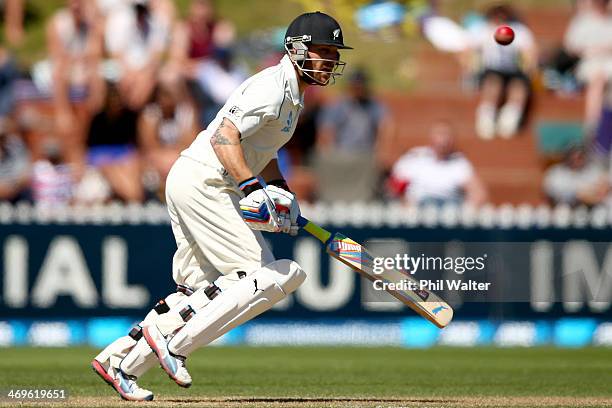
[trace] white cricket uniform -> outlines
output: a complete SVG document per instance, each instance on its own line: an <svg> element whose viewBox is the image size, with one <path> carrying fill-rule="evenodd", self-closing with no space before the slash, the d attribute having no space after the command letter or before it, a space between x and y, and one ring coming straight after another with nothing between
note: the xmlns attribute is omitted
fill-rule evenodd
<svg viewBox="0 0 612 408"><path fill-rule="evenodd" d="M192 326L186 335L188 345L204 343L221 335L232 327L270 308L274 303L295 290L306 276L295 262L281 260L273 264L274 258L261 233L250 229L242 218L239 208L239 200L243 196L234 180L229 176L219 161L209 141L224 117L230 119L241 132L241 143L247 163L254 174L259 174L268 163L276 157L278 149L288 141L294 132L298 117L303 107L303 96L299 92L297 76L290 59L286 55L278 65L267 69L246 80L230 97L208 128L200 133L192 145L181 154L168 175L166 187L166 199L177 246L173 261L173 277L177 284L184 285L196 290L205 288L214 281L229 296L239 296L242 302L245 288L250 300L252 280L240 279L235 272L264 273L258 279L261 286L260 298L247 314L240 308L236 309L239 316L232 316L228 325L207 330L210 325L202 324L206 337ZM95 357L113 377L118 367L127 374L139 377L158 362L144 338L137 341L125 335L108 346ZM186 304L195 305L193 298L202 300L202 296L173 293L164 299L171 311L159 314L155 311L150 312L140 326L162 323L182 327L184 320L178 313ZM201 324L199 319L207 315L198 313L190 322Z"/></svg>
<svg viewBox="0 0 612 408"><path fill-rule="evenodd" d="M271 160L277 158L277 152L291 137L295 129L298 117L303 107L303 96L299 91L297 74L289 57L285 56L278 65L264 70L248 79L236 89L211 123L181 155L172 168L167 179L166 196L172 227L178 247L173 260L173 276L176 282L196 289L207 285L219 276L243 271L248 274L272 262L274 258L261 233L250 229L244 221L239 210L239 201L243 196L237 184L222 166L211 145L210 139L224 118L229 119L241 132L241 144L247 164L254 174L259 174Z"/></svg>

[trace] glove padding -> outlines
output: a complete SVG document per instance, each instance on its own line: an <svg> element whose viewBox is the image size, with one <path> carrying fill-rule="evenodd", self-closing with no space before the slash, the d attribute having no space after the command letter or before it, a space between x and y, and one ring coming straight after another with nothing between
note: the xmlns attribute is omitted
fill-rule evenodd
<svg viewBox="0 0 612 408"><path fill-rule="evenodd" d="M299 207L294 195L288 191L273 185L269 185L264 188L256 180L240 183L249 185L245 192L250 192L244 198L239 201L241 213L244 220L251 229L270 232L284 232L293 235L297 235L299 228L297 225L297 218L300 213Z"/></svg>
<svg viewBox="0 0 612 408"><path fill-rule="evenodd" d="M273 232L281 232L281 222L284 222L280 218L271 199L267 195L263 188L261 188L254 191L239 201L241 213L243 218L249 227L254 230Z"/></svg>
<svg viewBox="0 0 612 408"><path fill-rule="evenodd" d="M270 199L274 202L276 211L283 221L283 223L280 227L282 232L287 233L293 236L297 235L299 228L297 221L300 214L300 209L296 198L294 194L286 190L274 185L267 185L265 189Z"/></svg>

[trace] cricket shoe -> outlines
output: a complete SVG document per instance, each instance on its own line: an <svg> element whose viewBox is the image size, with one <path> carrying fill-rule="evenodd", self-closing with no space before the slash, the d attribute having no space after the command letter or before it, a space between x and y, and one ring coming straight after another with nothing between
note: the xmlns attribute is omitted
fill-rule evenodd
<svg viewBox="0 0 612 408"><path fill-rule="evenodd" d="M100 362L94 359L92 362L92 367L95 373L99 375L102 379L118 393L122 399L130 401L152 401L154 397L153 393L150 391L139 387L135 380L136 378L123 373L121 370L112 370L116 373L112 376Z"/></svg>
<svg viewBox="0 0 612 408"><path fill-rule="evenodd" d="M162 368L169 376L173 380L180 386L186 388L190 387L192 383L192 379L185 366L185 357L174 355L168 349L168 341L159 330L156 325L150 325L143 328L143 335L147 343L156 355Z"/></svg>
<svg viewBox="0 0 612 408"><path fill-rule="evenodd" d="M476 117L476 124L475 129L478 137L484 140L490 140L495 137L496 127L495 119L496 115L496 108L487 104L482 104L477 108Z"/></svg>
<svg viewBox="0 0 612 408"><path fill-rule="evenodd" d="M509 103L504 105L500 111L497 126L497 130L500 136L504 138L508 139L515 135L518 130L521 121L522 111L521 107L514 104Z"/></svg>

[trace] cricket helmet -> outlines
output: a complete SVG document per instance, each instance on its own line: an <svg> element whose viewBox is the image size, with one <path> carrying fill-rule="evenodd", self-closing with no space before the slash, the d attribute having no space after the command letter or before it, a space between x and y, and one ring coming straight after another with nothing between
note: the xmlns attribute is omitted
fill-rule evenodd
<svg viewBox="0 0 612 408"><path fill-rule="evenodd" d="M341 75L346 64L338 58L334 60L312 58L308 58L308 47L311 45L325 45L334 46L340 49L351 49L353 48L344 44L342 31L338 22L332 17L324 13L318 11L303 14L294 19L289 26L285 35L285 49L304 80L308 83L318 85L327 85L331 79L335 83L335 77ZM311 74L315 72L329 72L327 71L313 69L312 61L320 61L333 63L329 78L324 82L315 79Z"/></svg>

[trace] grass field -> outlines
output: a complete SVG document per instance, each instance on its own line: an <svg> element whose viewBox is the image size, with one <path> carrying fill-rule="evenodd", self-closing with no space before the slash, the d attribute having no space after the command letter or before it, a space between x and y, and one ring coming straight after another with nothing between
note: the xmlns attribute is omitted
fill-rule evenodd
<svg viewBox="0 0 612 408"><path fill-rule="evenodd" d="M141 378L140 384L156 393L153 403L140 403L139 406L221 407L232 406L261 407L488 407L589 407L612 406L612 348L591 348L575 350L544 348L519 349L467 348L437 348L425 350L413 350L394 348L266 348L224 347L202 349L189 359L188 366L194 378L194 385L189 389L182 389L172 383L160 369L156 368ZM104 384L90 369L89 363L96 351L88 348L42 349L38 348L0 348L0 389L4 391L13 388L67 388L69 401L59 404L42 404L38 406L59 406L124 407L135 404L121 401L112 389ZM0 400L0 406L13 406L5 400Z"/></svg>

